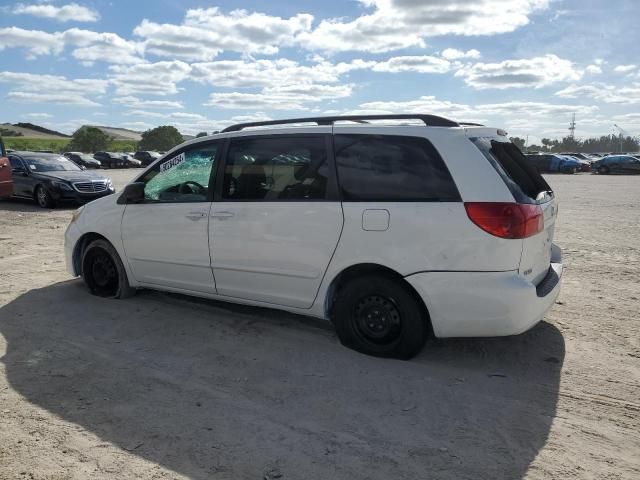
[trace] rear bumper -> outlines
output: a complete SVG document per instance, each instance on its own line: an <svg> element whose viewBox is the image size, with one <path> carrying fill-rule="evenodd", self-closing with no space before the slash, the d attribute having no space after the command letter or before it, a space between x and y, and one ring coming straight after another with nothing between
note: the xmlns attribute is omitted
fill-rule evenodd
<svg viewBox="0 0 640 480"><path fill-rule="evenodd" d="M529 329L539 322L553 305L560 291L560 282L563 270L560 250L555 244L548 274L538 285L534 285L515 271L507 272L423 272L405 278L422 297L429 311L434 332L437 337L477 337L517 335Z"/></svg>

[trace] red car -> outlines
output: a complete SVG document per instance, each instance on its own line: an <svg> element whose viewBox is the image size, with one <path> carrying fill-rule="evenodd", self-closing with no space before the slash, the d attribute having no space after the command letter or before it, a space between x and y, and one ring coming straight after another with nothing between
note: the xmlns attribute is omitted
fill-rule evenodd
<svg viewBox="0 0 640 480"><path fill-rule="evenodd" d="M12 183L12 176L9 161L6 155L4 144L0 136L0 198L3 198L11 196L13 192Z"/></svg>

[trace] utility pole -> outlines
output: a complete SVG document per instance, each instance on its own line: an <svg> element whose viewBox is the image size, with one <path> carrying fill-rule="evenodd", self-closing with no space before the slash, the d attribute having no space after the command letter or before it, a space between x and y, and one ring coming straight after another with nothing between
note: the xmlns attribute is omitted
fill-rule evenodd
<svg viewBox="0 0 640 480"><path fill-rule="evenodd" d="M569 137L573 140L575 136L576 123L575 118L575 113L573 113L572 118L569 129L570 133Z"/></svg>
<svg viewBox="0 0 640 480"><path fill-rule="evenodd" d="M618 130L619 134L619 145L620 153L622 153L623 137L626 137L631 138L639 142L640 144L640 136L635 136L628 132L617 124L613 124L613 127Z"/></svg>

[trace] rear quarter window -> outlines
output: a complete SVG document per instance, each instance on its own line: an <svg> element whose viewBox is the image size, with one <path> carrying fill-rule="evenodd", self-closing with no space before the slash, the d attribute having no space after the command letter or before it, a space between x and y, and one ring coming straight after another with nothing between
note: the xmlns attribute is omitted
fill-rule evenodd
<svg viewBox="0 0 640 480"><path fill-rule="evenodd" d="M523 153L512 142L500 142L493 139L476 137L470 139L483 154L504 180L517 202L522 203L532 203L543 202L553 196L551 188L534 166L529 163Z"/></svg>
<svg viewBox="0 0 640 480"><path fill-rule="evenodd" d="M381 135L359 135L339 134L334 136L335 154L338 177L343 201L424 201L457 202L462 201L457 188L442 158L433 145L427 139L420 137Z"/></svg>

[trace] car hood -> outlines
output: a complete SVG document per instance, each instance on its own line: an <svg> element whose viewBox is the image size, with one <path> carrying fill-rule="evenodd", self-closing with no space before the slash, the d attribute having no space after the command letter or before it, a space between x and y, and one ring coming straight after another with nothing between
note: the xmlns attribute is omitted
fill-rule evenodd
<svg viewBox="0 0 640 480"><path fill-rule="evenodd" d="M107 181L108 179L102 175L91 172L85 171L53 171L51 172L34 172L34 175L47 178L59 180L63 180L69 182L78 182L85 181L98 180Z"/></svg>

